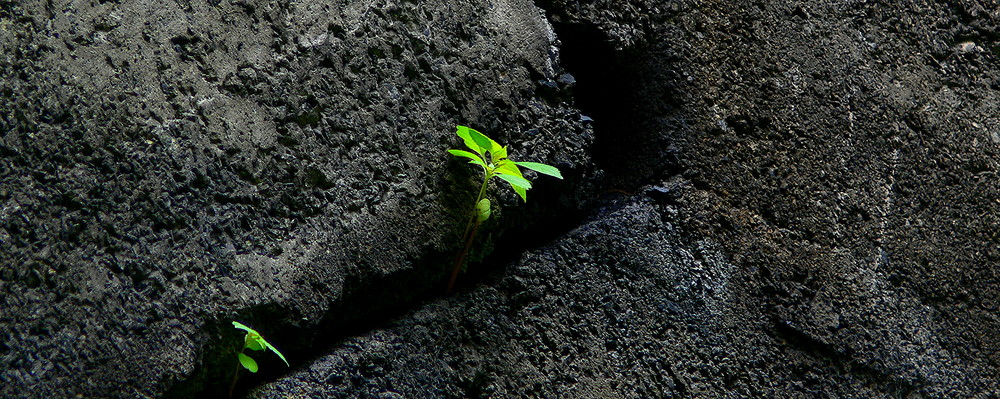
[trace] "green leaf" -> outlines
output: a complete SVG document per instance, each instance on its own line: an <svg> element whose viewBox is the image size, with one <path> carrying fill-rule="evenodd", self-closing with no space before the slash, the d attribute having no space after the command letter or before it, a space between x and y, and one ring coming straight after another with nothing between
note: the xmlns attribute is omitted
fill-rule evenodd
<svg viewBox="0 0 1000 399"><path fill-rule="evenodd" d="M269 349L273 352L286 363L286 366L290 366L285 358L275 347L271 345L256 331L240 323L233 321L233 325L238 329L247 331L247 335L245 337L245 347L255 351L258 350ZM240 353L240 360L242 365L252 372L256 372L257 368L256 363L250 358ZM252 369L245 364L243 357L246 357L253 365Z"/></svg>
<svg viewBox="0 0 1000 399"><path fill-rule="evenodd" d="M509 182L511 185L521 187L525 189L531 189L531 182L527 180L522 177L515 176L510 174L502 173L498 173L496 176Z"/></svg>
<svg viewBox="0 0 1000 399"><path fill-rule="evenodd" d="M543 174L555 177L560 179L564 179L563 178L559 170L555 167L545 164L541 163L529 162L514 162L519 166L527 168Z"/></svg>
<svg viewBox="0 0 1000 399"><path fill-rule="evenodd" d="M478 202L476 206L478 221L482 222L486 220L490 217L491 213L491 204L490 199L484 198Z"/></svg>
<svg viewBox="0 0 1000 399"><path fill-rule="evenodd" d="M248 348L254 351L259 351L264 349L266 347L262 343L263 339L258 336L255 337L248 333L245 342L245 348Z"/></svg>
<svg viewBox="0 0 1000 399"><path fill-rule="evenodd" d="M517 191L516 186L526 190L531 188L531 183L527 180L521 177L514 176L514 175L498 173L496 176L510 183L512 187L515 187L515 191ZM526 202L526 196L522 195L522 199Z"/></svg>
<svg viewBox="0 0 1000 399"><path fill-rule="evenodd" d="M235 321L232 321L232 325L233 324L235 328L249 332L257 333L256 332L256 331L248 327L247 326Z"/></svg>
<svg viewBox="0 0 1000 399"><path fill-rule="evenodd" d="M509 160L505 160L500 163L496 169L496 173L499 175L508 175L524 179L523 176L515 162ZM512 188L522 199L522 201L526 202L526 188L511 184Z"/></svg>
<svg viewBox="0 0 1000 399"><path fill-rule="evenodd" d="M470 159L470 163L478 165L485 169L487 169L485 162L481 157L476 154L467 151L457 150L452 149L447 151L457 157L464 157Z"/></svg>
<svg viewBox="0 0 1000 399"><path fill-rule="evenodd" d="M512 185L513 190L521 197L524 202L526 202L526 189L521 187L515 186Z"/></svg>
<svg viewBox="0 0 1000 399"><path fill-rule="evenodd" d="M283 362L285 362L286 366L290 367L290 366L285 357L278 351L279 350L262 339L264 345L277 355Z"/></svg>
<svg viewBox="0 0 1000 399"><path fill-rule="evenodd" d="M478 144L471 136L470 131L476 131L468 127L459 125L457 127L456 134L463 139L466 146L474 151L482 157L487 149Z"/></svg>
<svg viewBox="0 0 1000 399"><path fill-rule="evenodd" d="M507 156L507 151L506 147L502 146L498 143L492 139L484 135L489 141L491 145L490 151L491 157L491 161L495 163L505 159Z"/></svg>
<svg viewBox="0 0 1000 399"><path fill-rule="evenodd" d="M468 128L468 132L472 140L484 151L488 151L492 154L495 150L494 145L499 145L494 141L488 137L472 128ZM496 159L491 161L496 162Z"/></svg>
<svg viewBox="0 0 1000 399"><path fill-rule="evenodd" d="M515 162L508 160L503 160L498 163L495 168L496 173L501 174L506 174L515 176L523 178L522 174L515 163Z"/></svg>
<svg viewBox="0 0 1000 399"><path fill-rule="evenodd" d="M258 370L258 366L255 360L246 355L242 353L238 353L238 358L241 365L246 369L252 373L256 373Z"/></svg>
<svg viewBox="0 0 1000 399"><path fill-rule="evenodd" d="M491 153L491 160L495 163L506 159L508 155L506 147L501 146L494 141L490 140L494 146L490 153Z"/></svg>

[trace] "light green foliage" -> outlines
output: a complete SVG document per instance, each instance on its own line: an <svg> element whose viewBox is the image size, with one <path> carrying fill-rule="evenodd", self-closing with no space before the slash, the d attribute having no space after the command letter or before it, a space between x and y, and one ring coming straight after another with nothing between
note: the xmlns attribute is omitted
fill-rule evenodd
<svg viewBox="0 0 1000 399"><path fill-rule="evenodd" d="M243 348L238 353L238 358L241 365L246 369L252 373L258 372L258 365L254 359L243 353L243 350L248 349L255 351L270 350L276 354L288 366L288 362L278 349L271 345L256 331L238 322L233 321L233 326L238 329L246 331Z"/></svg>
<svg viewBox="0 0 1000 399"><path fill-rule="evenodd" d="M480 223L488 219L491 215L491 202L485 197L488 184L493 177L497 177L509 183L513 190L526 202L526 193L532 186L531 182L524 178L520 166L547 175L562 179L562 175L556 167L536 162L518 162L508 159L507 148L474 129L464 126L457 126L457 134L471 151L452 149L447 151L454 156L467 159L469 163L477 166L483 170L483 179L479 194L474 203L474 208L462 238L467 241L465 248L457 258L447 290L451 291L452 287Z"/></svg>
<svg viewBox="0 0 1000 399"><path fill-rule="evenodd" d="M513 190L526 202L526 191L532 187L531 182L525 179L519 168L522 167L561 179L563 178L559 170L553 166L534 162L516 162L507 158L507 148L474 129L464 126L457 126L456 134L463 139L465 145L474 152L453 149L447 151L457 157L469 159L469 163L479 166L484 171L484 188L476 202L477 206L480 200L484 198L484 191L486 183L493 177L498 177L509 183Z"/></svg>

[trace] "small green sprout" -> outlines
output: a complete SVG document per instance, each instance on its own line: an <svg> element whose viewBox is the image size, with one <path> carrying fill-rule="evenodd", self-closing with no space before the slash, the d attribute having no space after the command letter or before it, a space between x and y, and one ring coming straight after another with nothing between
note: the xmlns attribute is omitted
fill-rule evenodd
<svg viewBox="0 0 1000 399"><path fill-rule="evenodd" d="M244 340L243 347L236 352L239 362L233 374L233 378L229 390L229 397L232 398L235 387L239 377L240 366L252 373L256 373L258 370L257 362L252 358L244 353L247 348L253 351L270 350L276 354L289 367L288 362L278 349L268 343L258 332L247 326L236 321L232 321L233 326L237 329L247 331Z"/></svg>
<svg viewBox="0 0 1000 399"><path fill-rule="evenodd" d="M509 183L514 191L526 202L526 191L532 187L531 182L525 179L519 168L523 167L547 175L562 179L560 171L555 167L546 164L531 162L516 162L508 159L507 148L474 129L464 126L457 126L456 134L463 139L464 143L472 152L454 149L447 150L454 156L468 159L470 164L479 166L483 171L483 181L464 233L463 238L466 242L465 247L456 260L448 285L448 292L451 291L480 224L491 216L491 202L486 196L486 189L491 178L497 177Z"/></svg>
<svg viewBox="0 0 1000 399"><path fill-rule="evenodd" d="M234 327L247 332L244 339L244 346L237 354L240 365L252 373L258 372L258 366L255 360L244 353L245 348L253 351L270 350L276 354L288 366L288 362L278 349L271 345L256 331L238 322L232 321Z"/></svg>

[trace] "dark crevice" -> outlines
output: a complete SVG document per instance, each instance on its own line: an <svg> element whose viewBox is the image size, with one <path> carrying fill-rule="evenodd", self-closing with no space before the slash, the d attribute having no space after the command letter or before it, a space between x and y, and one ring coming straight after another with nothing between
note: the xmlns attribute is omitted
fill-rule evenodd
<svg viewBox="0 0 1000 399"><path fill-rule="evenodd" d="M561 42L560 53L562 65L576 80L573 92L575 105L582 113L593 120L595 139L592 155L595 164L606 172L606 188L629 191L634 191L639 187L679 173L677 154L669 143L662 142L668 135L661 131L672 127L656 125L653 121L665 111L653 109L653 105L662 99L647 98L651 89L644 86L644 82L651 80L645 63L650 59L649 49L642 47L616 49L609 38L597 27L590 24L553 22L553 27ZM660 93L664 88L654 88L654 92Z"/></svg>
<svg viewBox="0 0 1000 399"><path fill-rule="evenodd" d="M471 263L463 274L458 277L455 291L459 292L473 288L480 284L495 282L506 267L515 262L526 252L547 245L568 232L581 225L584 219L583 214L569 213L561 213L541 216L529 225L525 225L520 228L513 228L505 231L493 241L493 249L481 262Z"/></svg>
<svg viewBox="0 0 1000 399"><path fill-rule="evenodd" d="M347 339L384 328L426 303L446 296L445 289L454 254L437 253L426 256L410 268L370 281L344 281L344 296L327 310L323 320L317 325L294 325L288 321L297 319L286 310L271 304L247 310L240 320L258 329L265 338L279 347L292 364L290 369L271 354L254 354L261 368L255 375L240 369L240 377L235 386L233 398L243 398L253 388L279 379L299 369L307 367L318 359L331 353ZM493 231L485 230L476 245L483 248L487 240L493 249L479 261L470 262L466 271L459 276L453 295L496 281L506 266L514 262L525 252L548 243L579 225L582 219L579 214L571 212L544 212L556 207L556 187L545 188L540 185L522 218L527 214L539 215L528 223L495 227ZM225 398L236 366L235 352L242 336L226 318L205 326L202 339L206 340L206 350L202 362L191 377L174 385L163 397Z"/></svg>
<svg viewBox="0 0 1000 399"><path fill-rule="evenodd" d="M260 366L258 373L252 374L240 369L240 377L233 391L233 398L244 398L251 389L279 379L286 375L307 367L321 357L328 355L346 339L383 328L426 302L442 296L444 292L444 276L428 272L428 268L447 262L441 254L430 256L418 265L371 281L345 281L343 291L346 295L330 307L318 325L292 325L287 322L296 318L288 314L288 310L271 305L247 310L242 320L254 327L268 340L278 346L291 363L291 368L287 367L271 353L253 353ZM193 397L198 398L226 398L236 362L235 353L242 333L233 329L228 319L219 321L206 329L210 337L222 337L221 343L210 344L204 357L205 361L192 377L177 384L164 397L171 398ZM226 347L222 343L234 343L233 348Z"/></svg>
<svg viewBox="0 0 1000 399"><path fill-rule="evenodd" d="M593 154L595 162L610 174L618 173L618 168L611 161L629 145L629 135L622 130L626 127L634 107L630 100L630 80L632 72L622 61L607 37L594 26L580 23L554 23L554 29L561 41L560 54L563 67L575 77L576 83L573 92L575 104L585 116L592 118L596 137Z"/></svg>
<svg viewBox="0 0 1000 399"><path fill-rule="evenodd" d="M265 308L247 310L248 323L259 321L260 332L272 342L296 343L280 348L293 363L291 369L266 354L256 357L262 363L259 373L251 375L243 371L234 391L234 398L245 397L250 390L305 367L332 352L346 339L386 327L429 301L443 297L454 254L429 254L409 268L372 281L345 281L343 289L345 295L328 309L319 325L290 325L287 309ZM592 153L596 165L606 171L608 189L633 190L657 177L677 174L672 168L636 174L635 148L645 146L655 134L633 122L645 113L635 94L639 71L633 66L641 51L617 51L598 29L590 25L557 23L555 28L562 42L562 61L576 81L573 93L575 104L586 115L593 119L596 140ZM516 211L522 220L534 215L530 221L486 228L477 240L476 246L490 252L480 260L473 260L459 277L453 296L502 278L504 268L517 260L524 252L547 244L580 225L587 210L550 212L544 210L564 208L557 204L559 186L540 185L533 193L529 208ZM238 342L240 336L225 319L204 329L208 350L194 376L177 384L165 397L226 397L236 360L230 349L212 340L222 337L227 342Z"/></svg>

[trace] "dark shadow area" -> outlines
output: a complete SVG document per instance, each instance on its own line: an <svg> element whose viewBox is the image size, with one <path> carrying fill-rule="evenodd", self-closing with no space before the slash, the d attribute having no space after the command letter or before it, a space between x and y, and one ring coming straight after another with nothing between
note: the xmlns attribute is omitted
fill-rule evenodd
<svg viewBox="0 0 1000 399"><path fill-rule="evenodd" d="M372 281L344 281L345 296L331 307L318 325L295 325L288 321L297 319L285 309L270 306L247 309L244 317L239 319L255 328L284 354L291 364L288 368L271 352L255 352L249 353L261 366L255 375L239 368L240 377L234 385L232 398L243 398L253 388L276 380L303 367L307 367L320 357L327 355L345 339L383 328L425 302L444 295L445 276L427 272L428 268L449 262L445 254L433 254L415 266ZM238 368L236 353L244 333L232 327L230 320L221 320L206 327L206 337L222 337L223 342L213 342L207 345L203 361L189 379L177 383L165 394L164 398L227 398L234 371Z"/></svg>
<svg viewBox="0 0 1000 399"><path fill-rule="evenodd" d="M646 83L661 78L658 72L650 70L650 49L645 47L615 49L609 38L595 26L581 23L556 23L552 25L562 44L560 50L562 65L576 80L573 92L575 104L583 114L593 119L595 138L593 158L597 166L606 172L605 189L634 192L637 188L654 180L679 173L677 150L666 140L670 135L671 126L662 126L656 115L662 115L663 107L671 107L670 92L662 92L663 87L647 88Z"/></svg>
<svg viewBox="0 0 1000 399"><path fill-rule="evenodd" d="M457 253L430 253L414 262L414 266L370 281L348 280L343 283L344 296L330 306L323 319L316 325L305 323L297 324L298 316L288 313L289 309L268 305L244 310L236 319L255 328L284 354L291 364L288 368L273 353L255 352L249 353L260 365L259 372L252 374L238 367L236 353L244 333L233 328L229 319L218 320L203 328L205 354L190 378L177 382L163 397L168 398L227 398L234 371L238 370L240 376L233 388L233 398L243 398L255 387L272 382L311 364L342 346L344 340L384 328L430 301L454 295L500 278L505 267L516 260L526 251L545 245L579 225L585 211L572 211L560 204L560 193L584 177L568 173L565 181L550 181L536 186L529 194L529 201L516 207L506 207L482 228L473 249L480 252L469 257L466 271L459 276L453 293L446 295L446 284ZM445 186L456 190L446 198L465 199L474 187L468 186L465 174L470 172L464 163L456 162L456 167ZM456 201L448 206L460 207L465 201ZM500 190L509 190L505 183L494 187Z"/></svg>
<svg viewBox="0 0 1000 399"><path fill-rule="evenodd" d="M591 212L592 207L585 208L582 212L544 212L545 209L558 209L554 202L558 195L559 185L552 184L548 185L538 185L529 192L528 206L533 206L531 214L538 216L530 223L505 229L501 235L487 238L490 242L486 247L487 251L492 248L479 262L471 262L464 273L460 275L456 283L455 293L471 289L481 283L488 283L498 280L504 269L519 259L525 252L548 245L561 236L581 225L585 219ZM481 232L489 236L489 230Z"/></svg>
<svg viewBox="0 0 1000 399"><path fill-rule="evenodd" d="M560 54L563 67L576 78L576 83L573 90L574 102L584 115L592 118L596 139L593 154L595 162L611 176L621 175L621 167L613 161L622 153L626 152L632 137L626 130L635 108L631 100L632 84L635 72L622 63L621 54L612 47L607 37L594 26L577 23L555 23L554 28L561 42Z"/></svg>

